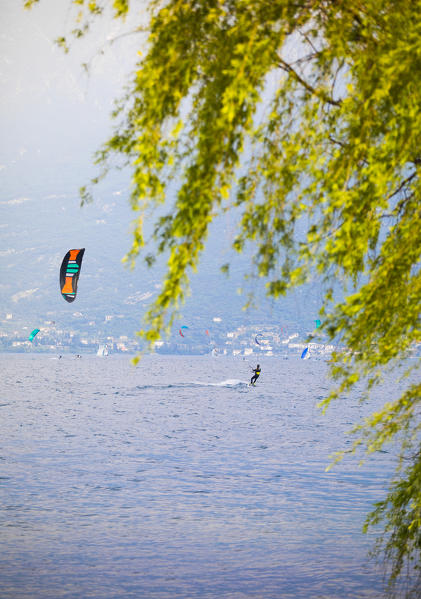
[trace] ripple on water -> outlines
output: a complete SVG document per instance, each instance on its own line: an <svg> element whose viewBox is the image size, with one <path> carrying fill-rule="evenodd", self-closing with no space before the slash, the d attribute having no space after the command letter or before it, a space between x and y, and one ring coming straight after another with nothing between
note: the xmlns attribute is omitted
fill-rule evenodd
<svg viewBox="0 0 421 599"><path fill-rule="evenodd" d="M0 565L3 599L84 598L181 598L348 599L383 598L381 573L365 558L373 537L361 534L362 523L370 506L382 496L394 464L393 452L382 454L359 470L356 458L349 458L328 473L331 454L347 445L343 435L357 419L369 413L355 395L321 415L316 405L328 392L325 365L266 357L259 383L253 390L242 384L250 372L240 360L220 358L216 377L207 357L146 356L143 369L127 367L127 359L110 357L106 362L87 356L78 362L77 380L63 363L24 355L18 360L2 355L1 360L11 382L2 402L0 517L3 550ZM190 383L184 381L187 363ZM390 384L385 395L394 392Z"/></svg>

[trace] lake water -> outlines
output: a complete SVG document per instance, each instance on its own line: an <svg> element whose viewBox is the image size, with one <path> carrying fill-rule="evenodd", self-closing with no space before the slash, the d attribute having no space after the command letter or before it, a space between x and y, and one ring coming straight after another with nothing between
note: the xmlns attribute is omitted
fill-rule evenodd
<svg viewBox="0 0 421 599"><path fill-rule="evenodd" d="M135 369L127 357L65 356L60 360L50 355L0 355L2 374L0 460L0 595L2 599L171 598L357 599L383 597L382 574L366 557L375 537L360 532L371 503L382 498L394 465L391 453L376 454L361 469L353 456L326 473L332 452L349 447L351 440L343 435L359 419L393 396L379 397L370 406L360 405L358 392L335 403L323 417L316 404L328 393L327 365L322 361L261 357L262 374L255 388L246 387L253 366L242 358L217 357L147 356Z"/></svg>

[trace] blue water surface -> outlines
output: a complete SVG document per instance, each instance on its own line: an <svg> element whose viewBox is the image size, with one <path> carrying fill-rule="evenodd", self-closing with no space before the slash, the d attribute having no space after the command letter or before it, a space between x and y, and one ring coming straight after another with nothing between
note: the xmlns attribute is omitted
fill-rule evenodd
<svg viewBox="0 0 421 599"><path fill-rule="evenodd" d="M65 356L59 361L54 355L0 355L3 381L0 403L1 434L0 439L0 595L2 599L169 598L361 599L383 597L382 574L366 556L375 538L360 531L372 503L383 497L395 463L393 452L378 453L360 468L358 457L350 456L326 473L334 451L350 448L352 439L344 435L352 425L393 397L397 390L390 384L369 406L360 403L358 390L336 402L323 416L316 404L329 392L326 362L272 357L259 358L263 371L255 388L246 386L256 364L237 357L146 356L136 369L127 357Z"/></svg>

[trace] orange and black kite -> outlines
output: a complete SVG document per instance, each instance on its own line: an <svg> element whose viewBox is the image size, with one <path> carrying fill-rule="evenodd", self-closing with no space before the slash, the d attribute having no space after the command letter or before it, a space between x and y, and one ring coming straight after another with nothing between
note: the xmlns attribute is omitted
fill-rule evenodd
<svg viewBox="0 0 421 599"><path fill-rule="evenodd" d="M68 302L72 302L76 299L77 287L81 266L85 248L81 249L72 249L67 252L62 262L60 272L60 287L63 298Z"/></svg>

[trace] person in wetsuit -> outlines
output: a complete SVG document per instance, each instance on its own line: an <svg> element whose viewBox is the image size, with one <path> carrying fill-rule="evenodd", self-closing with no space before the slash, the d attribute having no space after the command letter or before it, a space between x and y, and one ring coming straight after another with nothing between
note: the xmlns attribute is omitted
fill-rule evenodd
<svg viewBox="0 0 421 599"><path fill-rule="evenodd" d="M251 379L250 384L253 385L254 385L261 372L260 366L258 363L256 369L253 369L254 374Z"/></svg>

